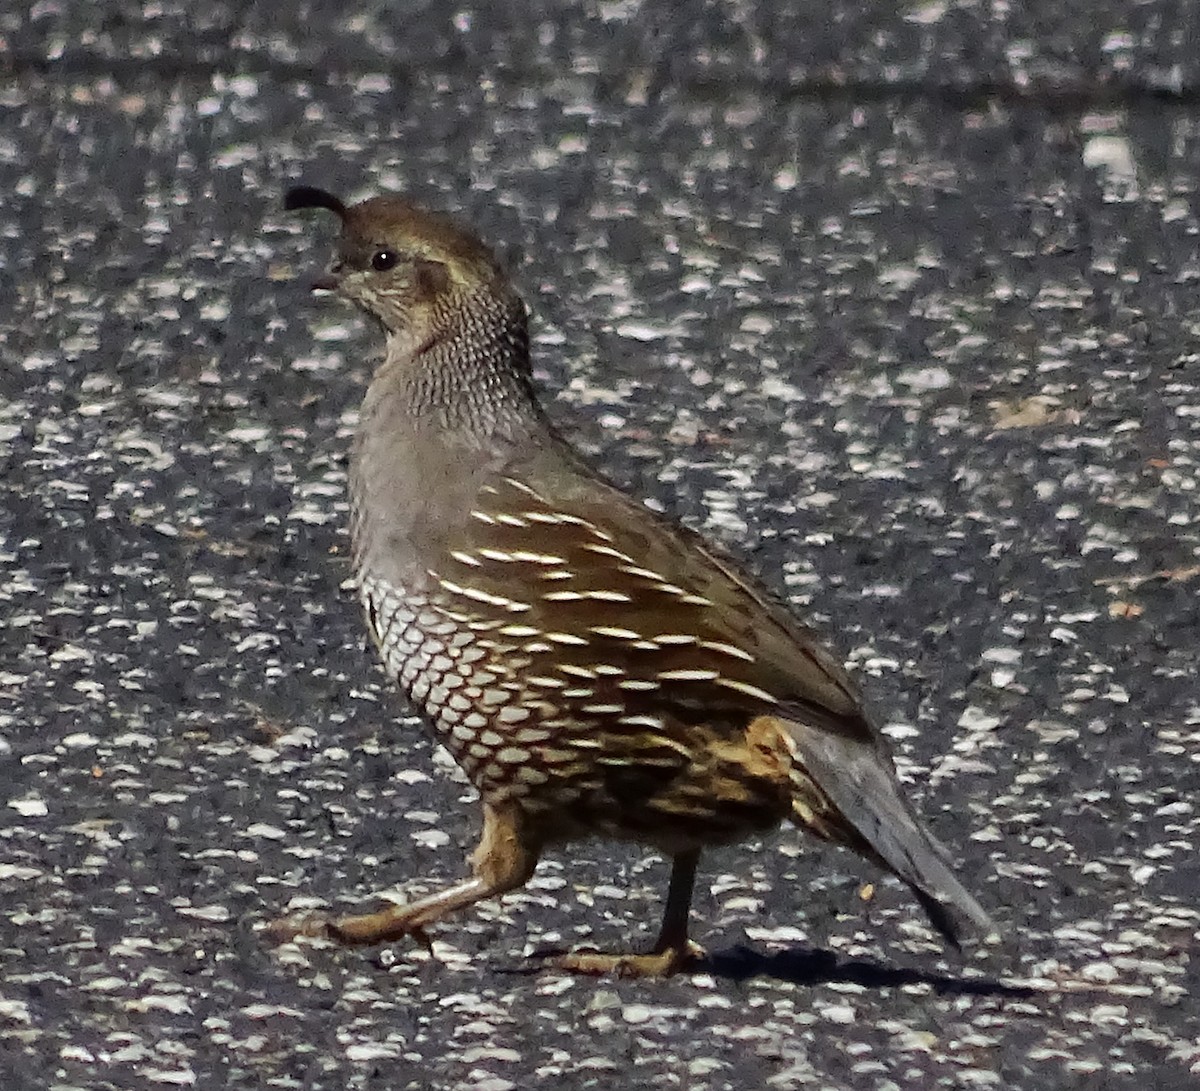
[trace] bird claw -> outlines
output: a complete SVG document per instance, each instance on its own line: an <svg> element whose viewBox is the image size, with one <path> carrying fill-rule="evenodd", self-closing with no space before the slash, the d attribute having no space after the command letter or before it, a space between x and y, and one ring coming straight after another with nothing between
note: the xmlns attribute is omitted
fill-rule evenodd
<svg viewBox="0 0 1200 1091"><path fill-rule="evenodd" d="M369 945L409 937L415 940L429 955L433 955L433 941L423 926L417 925L404 926L386 908L378 913L336 918L318 913L279 918L268 923L263 930L269 941L276 944L288 943L298 938L327 938L347 946Z"/></svg>
<svg viewBox="0 0 1200 1091"><path fill-rule="evenodd" d="M269 921L261 930L268 942L277 945L286 944L300 938L319 938L327 936L328 918L322 914L309 913L282 917Z"/></svg>
<svg viewBox="0 0 1200 1091"><path fill-rule="evenodd" d="M706 957L706 951L696 944L686 940L683 944L669 945L644 954L580 951L552 954L545 959L548 965L569 972L594 976L611 975L623 978L662 978L695 969Z"/></svg>

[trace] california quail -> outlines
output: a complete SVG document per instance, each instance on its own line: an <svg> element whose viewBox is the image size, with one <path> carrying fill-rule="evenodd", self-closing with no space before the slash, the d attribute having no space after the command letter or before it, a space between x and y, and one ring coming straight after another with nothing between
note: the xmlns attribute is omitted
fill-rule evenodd
<svg viewBox="0 0 1200 1091"><path fill-rule="evenodd" d="M487 247L456 223L389 195L350 205L319 189L299 186L286 194L286 209L327 208L342 220L335 261L314 287L333 291L380 320L388 347L366 393L350 469L353 566L369 626L388 672L404 688L482 795L484 823L471 878L433 895L366 915L298 922L289 931L324 932L344 942L371 943L415 935L450 912L526 884L546 846L598 835L654 847L671 857L673 868L660 936L650 954L567 954L558 964L585 972L671 974L694 958L686 932L695 871L702 848L737 841L790 820L822 838L850 847L905 881L948 940L993 929L987 914L953 876L947 852L925 830L899 788L890 754L846 673L807 630L695 534L660 517L605 481L566 444L542 412L532 387L525 305Z"/></svg>

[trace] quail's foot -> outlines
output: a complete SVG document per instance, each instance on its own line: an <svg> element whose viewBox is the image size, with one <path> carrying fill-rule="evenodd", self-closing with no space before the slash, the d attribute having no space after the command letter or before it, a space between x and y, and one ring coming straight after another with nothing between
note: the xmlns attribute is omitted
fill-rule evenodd
<svg viewBox="0 0 1200 1091"><path fill-rule="evenodd" d="M395 941L410 937L432 955L432 940L420 924L403 924L396 910L403 907L389 906L374 913L341 917L318 913L302 914L279 918L268 923L264 931L268 938L276 943L286 943L298 938L328 938L345 945L369 945Z"/></svg>
<svg viewBox="0 0 1200 1091"><path fill-rule="evenodd" d="M403 906L389 905L373 913L337 918L327 922L327 932L331 937L346 945L370 945L395 941L410 936L432 954L432 941L422 925L410 922Z"/></svg>
<svg viewBox="0 0 1200 1091"><path fill-rule="evenodd" d="M548 965L571 972L595 976L610 975L626 978L661 978L694 969L706 956L704 949L692 942L686 941L681 944L657 947L653 951L641 954L580 951L554 955L547 960Z"/></svg>

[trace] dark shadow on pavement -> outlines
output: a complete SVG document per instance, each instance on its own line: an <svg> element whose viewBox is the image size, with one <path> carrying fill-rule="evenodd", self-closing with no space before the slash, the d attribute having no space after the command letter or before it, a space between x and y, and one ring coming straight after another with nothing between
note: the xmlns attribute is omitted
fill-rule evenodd
<svg viewBox="0 0 1200 1091"><path fill-rule="evenodd" d="M876 989L918 984L929 985L939 995L969 995L1023 998L1041 995L1040 991L1030 987L1007 984L991 978L981 977L962 978L921 970L883 965L864 959L846 959L829 950L806 948L763 953L742 945L711 954L699 962L698 969L729 980L742 981L755 977L765 977L800 985L816 985L835 982L856 984Z"/></svg>
<svg viewBox="0 0 1200 1091"><path fill-rule="evenodd" d="M758 976L804 986L814 986L829 983L850 983L873 989L897 988L908 985L927 985L940 995L982 996L1016 999L1047 995L1043 989L1006 983L991 977L959 977L917 969L885 965L861 958L845 958L827 949L799 948L763 954L743 944L726 950L707 954L683 971L682 977L695 973L705 973L733 982L742 982ZM540 949L516 961L492 961L492 968L498 972L523 976L539 974L553 968L548 960L568 952L569 948L551 947Z"/></svg>

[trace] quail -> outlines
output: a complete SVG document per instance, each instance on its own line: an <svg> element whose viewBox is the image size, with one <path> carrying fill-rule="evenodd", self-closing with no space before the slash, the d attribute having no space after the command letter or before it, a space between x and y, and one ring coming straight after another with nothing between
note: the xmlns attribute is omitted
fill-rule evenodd
<svg viewBox="0 0 1200 1091"><path fill-rule="evenodd" d="M854 682L816 638L734 563L693 532L660 516L605 480L568 445L540 407L532 383L526 307L495 256L475 235L452 220L389 194L349 205L321 189L301 185L286 193L286 210L325 209L341 219L335 259L313 288L334 292L380 321L387 347L365 393L349 468L354 579L382 662L475 785L482 801L483 827L470 878L416 901L361 915L279 922L281 934L325 934L346 943L377 943L409 936L428 943L424 929L449 913L525 885L546 848L597 836L662 851L673 865L660 933L649 953L564 953L557 964L577 972L664 976L693 964L699 950L687 938L690 903L700 851L763 833L788 820L818 837L854 850L904 881L948 941L992 932L989 916L955 878L947 851L927 832L901 790L886 742L866 714Z"/></svg>

